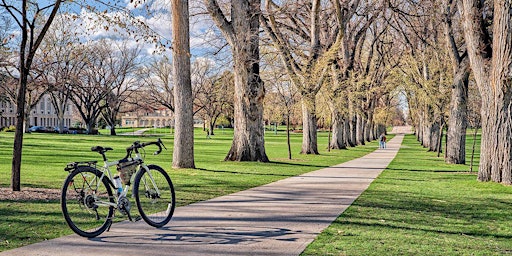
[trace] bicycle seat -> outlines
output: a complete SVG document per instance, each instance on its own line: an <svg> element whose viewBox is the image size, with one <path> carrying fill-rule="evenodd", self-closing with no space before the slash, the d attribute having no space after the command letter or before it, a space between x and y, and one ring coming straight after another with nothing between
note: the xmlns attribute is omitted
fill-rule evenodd
<svg viewBox="0 0 512 256"><path fill-rule="evenodd" d="M105 148L101 146L95 146L91 148L91 151L100 153L104 153L108 151L113 150L113 148L109 147L105 147Z"/></svg>

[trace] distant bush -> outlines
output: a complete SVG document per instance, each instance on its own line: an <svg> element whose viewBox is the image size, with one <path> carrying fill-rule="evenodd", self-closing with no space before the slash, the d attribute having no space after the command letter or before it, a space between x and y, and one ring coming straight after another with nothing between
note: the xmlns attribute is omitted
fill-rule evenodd
<svg viewBox="0 0 512 256"><path fill-rule="evenodd" d="M15 126L11 126L13 125L10 126L1 128L0 131L3 132L15 132Z"/></svg>

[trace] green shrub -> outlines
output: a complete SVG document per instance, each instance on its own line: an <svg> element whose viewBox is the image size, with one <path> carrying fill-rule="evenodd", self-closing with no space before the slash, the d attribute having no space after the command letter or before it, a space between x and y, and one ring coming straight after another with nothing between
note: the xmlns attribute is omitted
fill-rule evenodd
<svg viewBox="0 0 512 256"><path fill-rule="evenodd" d="M12 126L2 128L0 131L3 132L15 132L15 126L10 125Z"/></svg>

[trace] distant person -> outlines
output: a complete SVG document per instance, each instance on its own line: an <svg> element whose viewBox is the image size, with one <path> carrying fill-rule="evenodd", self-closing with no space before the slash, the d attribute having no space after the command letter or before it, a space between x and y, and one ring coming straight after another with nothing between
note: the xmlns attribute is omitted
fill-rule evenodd
<svg viewBox="0 0 512 256"><path fill-rule="evenodd" d="M386 148L386 141L387 139L384 133L382 133L379 137L379 148L383 148L382 149Z"/></svg>

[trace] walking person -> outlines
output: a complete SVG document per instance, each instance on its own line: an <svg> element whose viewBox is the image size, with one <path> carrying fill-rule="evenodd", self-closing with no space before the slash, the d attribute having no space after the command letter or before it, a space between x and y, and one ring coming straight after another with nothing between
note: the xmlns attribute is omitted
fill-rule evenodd
<svg viewBox="0 0 512 256"><path fill-rule="evenodd" d="M379 137L379 148L383 149L386 148L386 141L387 139L384 133L382 133Z"/></svg>

